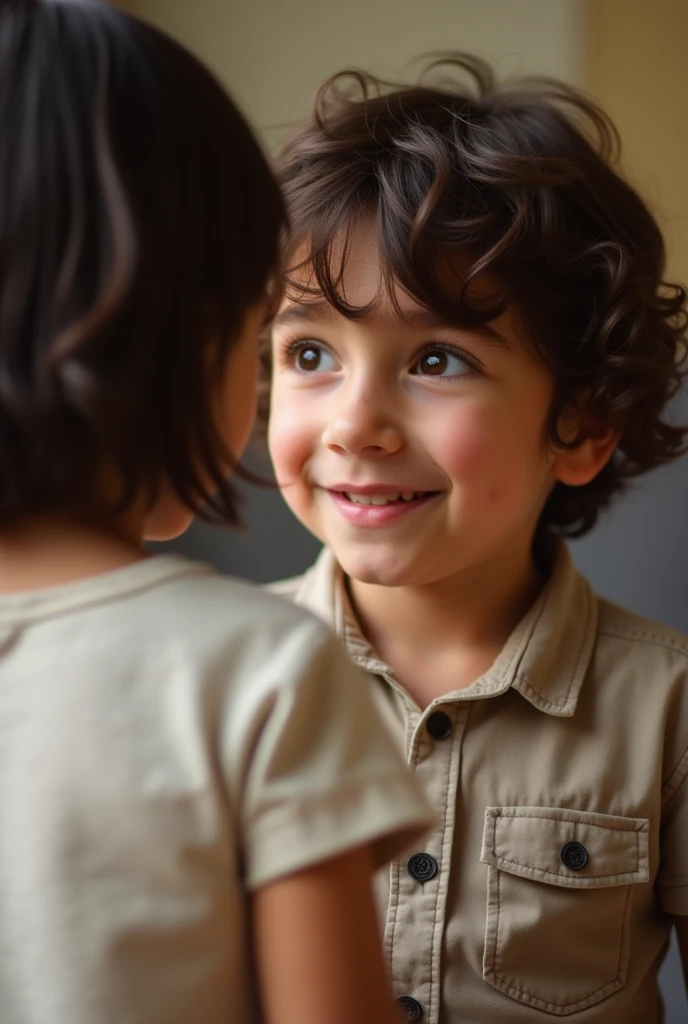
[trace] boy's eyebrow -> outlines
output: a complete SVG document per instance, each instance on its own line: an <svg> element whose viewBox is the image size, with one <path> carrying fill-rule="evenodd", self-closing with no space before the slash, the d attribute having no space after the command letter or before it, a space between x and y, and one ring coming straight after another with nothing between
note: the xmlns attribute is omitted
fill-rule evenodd
<svg viewBox="0 0 688 1024"><path fill-rule="evenodd" d="M430 310L416 309L402 311L401 319L413 329L466 331L479 336L507 350L511 347L507 339L495 328L488 323L466 328L451 324ZM306 303L294 302L278 313L273 322L273 327L295 322L318 322L327 321L332 322L337 319L337 314L328 302L322 300Z"/></svg>
<svg viewBox="0 0 688 1024"><path fill-rule="evenodd" d="M273 326L278 326L296 321L303 322L333 321L337 315L330 305L325 300L306 303L293 302L278 313L273 322Z"/></svg>
<svg viewBox="0 0 688 1024"><path fill-rule="evenodd" d="M438 330L448 330L475 334L506 349L511 347L506 337L489 323L480 324L469 327L464 327L451 323L429 310L418 309L414 310L403 311L402 318L409 326L415 329Z"/></svg>

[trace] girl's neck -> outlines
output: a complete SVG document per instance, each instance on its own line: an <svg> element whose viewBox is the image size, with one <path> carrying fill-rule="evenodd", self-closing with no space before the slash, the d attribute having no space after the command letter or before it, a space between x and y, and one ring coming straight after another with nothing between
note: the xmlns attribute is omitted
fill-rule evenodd
<svg viewBox="0 0 688 1024"><path fill-rule="evenodd" d="M447 692L467 687L489 669L510 635L543 588L545 577L535 564L529 550L519 556L512 556L466 570L461 576L413 587L385 587L349 580L350 596L362 630L376 652L394 671L395 676L421 707Z"/></svg>
<svg viewBox="0 0 688 1024"><path fill-rule="evenodd" d="M128 516L112 524L104 525L83 521L76 517L52 515L39 515L24 519L11 527L0 530L0 594L20 593L68 583L122 567L145 558L137 516Z"/></svg>

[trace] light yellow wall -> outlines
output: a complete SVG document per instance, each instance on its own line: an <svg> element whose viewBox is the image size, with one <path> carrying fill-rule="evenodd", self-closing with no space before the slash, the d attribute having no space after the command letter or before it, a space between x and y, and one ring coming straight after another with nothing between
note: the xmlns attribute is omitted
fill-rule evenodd
<svg viewBox="0 0 688 1024"><path fill-rule="evenodd" d="M385 75L399 76L410 59L431 49L469 49L492 59L502 71L552 73L574 81L580 77L581 57L580 29L584 0L334 0L125 0L136 12L171 31L207 61L221 77L271 146L284 134L285 127L306 115L314 90L325 77L344 66L358 65Z"/></svg>
<svg viewBox="0 0 688 1024"><path fill-rule="evenodd" d="M621 133L625 167L628 174L646 195L664 228L670 255L670 273L688 284L688 58L685 53L688 36L688 0L589 0L588 27L590 45L589 80L591 89L614 119Z"/></svg>

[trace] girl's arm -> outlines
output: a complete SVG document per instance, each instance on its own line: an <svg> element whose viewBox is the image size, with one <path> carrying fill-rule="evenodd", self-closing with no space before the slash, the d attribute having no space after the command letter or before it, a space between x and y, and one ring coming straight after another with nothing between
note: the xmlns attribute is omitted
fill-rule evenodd
<svg viewBox="0 0 688 1024"><path fill-rule="evenodd" d="M398 1024L402 1017L395 1009L384 969L381 945L370 884L371 861L368 849L355 850L269 884L257 891L252 898L255 953L265 1024Z"/></svg>
<svg viewBox="0 0 688 1024"><path fill-rule="evenodd" d="M674 918L683 967L684 981L688 995L688 916L677 916Z"/></svg>

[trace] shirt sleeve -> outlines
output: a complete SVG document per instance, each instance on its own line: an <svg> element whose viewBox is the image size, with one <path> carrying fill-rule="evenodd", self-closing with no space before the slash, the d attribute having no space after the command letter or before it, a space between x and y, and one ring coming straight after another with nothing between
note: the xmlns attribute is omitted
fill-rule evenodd
<svg viewBox="0 0 688 1024"><path fill-rule="evenodd" d="M673 916L688 915L688 749L667 782L668 798L664 807L661 844L662 851L659 878L659 893L662 906L665 911Z"/></svg>
<svg viewBox="0 0 688 1024"><path fill-rule="evenodd" d="M435 822L426 798L390 740L360 674L334 636L317 623L308 623L307 636L292 639L289 651L280 651L280 664L286 667L282 683L262 703L243 793L242 836L246 886L251 889L363 845L370 846L376 868L393 858Z"/></svg>

